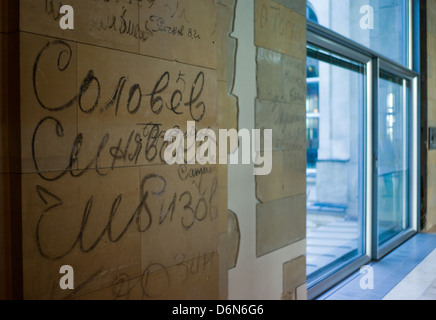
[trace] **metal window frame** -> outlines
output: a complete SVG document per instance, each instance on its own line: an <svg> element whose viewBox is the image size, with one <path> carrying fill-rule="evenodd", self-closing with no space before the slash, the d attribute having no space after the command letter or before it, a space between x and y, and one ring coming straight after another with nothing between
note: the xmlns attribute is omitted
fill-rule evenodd
<svg viewBox="0 0 436 320"><path fill-rule="evenodd" d="M390 63L382 58L377 58L377 67L374 78L375 88L378 88L378 82L380 70L382 70L409 81L410 83L410 91L408 105L409 131L411 135L409 139L409 163L410 171L409 175L410 189L408 214L409 226L391 239L380 245L378 239L378 213L376 200L377 198L378 183L376 179L373 180L372 189L373 198L372 227L372 259L379 260L419 231L418 223L420 210L419 191L419 176L417 168L419 167L419 155L418 150L420 145L419 140L418 105L418 74L410 70L391 65ZM374 114L373 137L373 148L377 151L377 107L378 101L374 101L375 108L373 110ZM376 164L378 156L375 150L373 162L373 178L377 175L377 168ZM374 100L378 100L378 94L374 94Z"/></svg>
<svg viewBox="0 0 436 320"><path fill-rule="evenodd" d="M321 279L313 283L308 283L308 298L313 299L322 294L372 260L380 259L402 243L420 231L420 203L419 199L420 191L420 117L419 74L420 70L419 17L419 0L407 0L409 5L408 16L408 45L407 66L402 65L362 45L316 23L307 20L306 27L306 42L331 52L366 65L366 96L364 118L364 153L366 161L364 165L364 228L366 234L365 253L331 270ZM375 162L377 158L377 136L378 84L380 69L392 73L410 81L410 127L411 139L409 148L410 156L410 186L409 219L410 227L391 239L380 247L378 243L378 225L376 201L377 179L374 179L377 167Z"/></svg>

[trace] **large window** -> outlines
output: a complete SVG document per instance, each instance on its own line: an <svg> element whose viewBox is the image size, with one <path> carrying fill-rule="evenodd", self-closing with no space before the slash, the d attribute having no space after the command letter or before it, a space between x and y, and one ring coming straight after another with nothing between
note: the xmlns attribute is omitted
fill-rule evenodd
<svg viewBox="0 0 436 320"><path fill-rule="evenodd" d="M307 258L308 280L315 279L319 276L338 268L344 263L363 254L365 243L362 230L363 200L361 187L363 180L363 137L365 77L366 71L365 65L312 46L308 46L308 71L312 69L316 70L312 78L308 72L307 84L307 155Z"/></svg>
<svg viewBox="0 0 436 320"><path fill-rule="evenodd" d="M409 0L310 0L312 12L312 14L307 18L321 25L374 51L378 52L396 62L408 67L409 55L409 19L410 13Z"/></svg>
<svg viewBox="0 0 436 320"><path fill-rule="evenodd" d="M307 267L309 297L313 298L365 264L374 259L379 259L416 232L419 208L418 193L418 97L417 92L418 72L412 69L414 58L413 25L418 23L413 10L418 1L400 0L383 1L361 0L310 0L307 6L307 96L306 100L307 168Z"/></svg>
<svg viewBox="0 0 436 320"><path fill-rule="evenodd" d="M382 244L393 238L393 237L409 227L409 174L410 176L409 163L410 154L409 141L410 105L409 103L410 81L398 77L382 70L380 73L379 88L379 100L377 114L378 121L377 134L378 147L377 168L377 183L378 187L377 198L378 224L378 242Z"/></svg>

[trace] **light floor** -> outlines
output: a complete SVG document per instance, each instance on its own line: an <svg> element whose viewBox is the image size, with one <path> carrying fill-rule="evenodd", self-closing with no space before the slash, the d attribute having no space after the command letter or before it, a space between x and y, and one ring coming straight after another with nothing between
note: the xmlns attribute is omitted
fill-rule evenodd
<svg viewBox="0 0 436 320"><path fill-rule="evenodd" d="M319 297L318 300L436 300L436 234L424 234L423 233L415 236L396 249L381 260L370 264L373 269L374 281L374 289L361 289L362 278L366 275L358 271Z"/></svg>
<svg viewBox="0 0 436 320"><path fill-rule="evenodd" d="M384 300L436 300L436 249L428 256L396 286L382 299Z"/></svg>

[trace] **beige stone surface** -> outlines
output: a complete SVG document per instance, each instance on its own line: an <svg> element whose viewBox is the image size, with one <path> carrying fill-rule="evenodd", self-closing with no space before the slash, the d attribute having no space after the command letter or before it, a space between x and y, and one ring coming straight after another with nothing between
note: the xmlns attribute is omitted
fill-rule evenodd
<svg viewBox="0 0 436 320"><path fill-rule="evenodd" d="M256 60L257 62L257 83L258 99L265 100L303 106L305 105L306 87L306 67L305 56L302 58L296 58L276 51L277 50L258 47ZM300 111L305 113L305 108L302 108Z"/></svg>
<svg viewBox="0 0 436 320"><path fill-rule="evenodd" d="M257 205L256 214L256 253L258 257L289 245L297 241L305 238L306 232L306 224L305 195L298 195L293 197L272 201Z"/></svg>
<svg viewBox="0 0 436 320"><path fill-rule="evenodd" d="M89 1L73 0L67 2L74 10L74 30L62 30L59 23L62 16L59 12L61 7L65 2L58 0L22 0L20 3L20 30L64 39L77 41L120 50L139 53L139 34L136 30L139 26L139 17L138 13L139 7L138 1L130 1L126 0L116 1L93 0ZM140 27L140 31L145 28Z"/></svg>
<svg viewBox="0 0 436 320"><path fill-rule="evenodd" d="M304 288L300 288L305 284L306 280L306 256L301 256L297 258L287 262L283 266L283 292L295 292L297 300L299 300L304 292Z"/></svg>
<svg viewBox="0 0 436 320"><path fill-rule="evenodd" d="M75 43L21 32L20 41L20 47L21 113L21 142L22 172L26 173L37 172L59 171L69 167L72 145L77 135L77 90L76 86L77 60L77 48ZM72 165L70 169L76 169Z"/></svg>
<svg viewBox="0 0 436 320"><path fill-rule="evenodd" d="M219 290L218 283L219 272L218 274L218 256L212 253L198 256L194 259L181 262L176 266L168 267L164 265L156 264L152 264L143 269L142 277L134 278L130 278L123 274L119 274L116 278L112 286L77 297L80 300L217 300Z"/></svg>
<svg viewBox="0 0 436 320"><path fill-rule="evenodd" d="M284 103L266 100L258 100L256 102L256 128L261 130L270 129L272 130L272 150L285 150L306 151L306 117L302 104L294 103ZM261 134L261 143L262 151L264 145L263 136ZM305 165L305 161L304 157L301 161L301 165Z"/></svg>
<svg viewBox="0 0 436 320"><path fill-rule="evenodd" d="M156 1L149 5L144 3L140 8L140 26L144 26L150 35L147 40L139 42L140 49L140 53L171 60L217 69L217 12L215 0L204 0L200 1L184 0L177 1Z"/></svg>
<svg viewBox="0 0 436 320"><path fill-rule="evenodd" d="M297 300L308 300L307 291L307 284L304 284L296 288L296 294Z"/></svg>
<svg viewBox="0 0 436 320"><path fill-rule="evenodd" d="M296 12L300 13L300 14L305 16L306 12L306 1L304 0L294 0L290 1L284 0L274 0L277 2L295 11Z"/></svg>
<svg viewBox="0 0 436 320"><path fill-rule="evenodd" d="M300 150L284 151L276 151L272 153L272 170L270 174L265 176L256 176L256 197L262 202L267 202L298 195L305 194L306 190L306 175L305 160L306 156L305 149Z"/></svg>
<svg viewBox="0 0 436 320"><path fill-rule="evenodd" d="M255 0L255 45L261 47L266 48L298 58L304 58L306 53L305 44L305 17L282 5L272 1L264 0Z"/></svg>
<svg viewBox="0 0 436 320"><path fill-rule="evenodd" d="M196 129L211 128L215 131L220 122L236 123L236 98L230 95L233 64L220 66L223 83L218 87L218 52L227 53L227 49L218 48L231 30L234 2L227 1L217 4L215 0L191 1L187 0L146 2L135 0L106 1L102 0L73 0L69 3L75 10L75 30L61 30L59 26L61 0L22 0L20 4L21 41L20 46L21 110L22 195L23 239L24 293L27 299L216 299L227 296L226 278L227 266L226 246L221 248L227 229L226 166L170 166L162 163L162 154L166 145L162 139L167 129L176 127L186 132L187 120L196 122ZM75 270L75 290L67 293L59 288L59 267L70 264ZM223 5L219 17L225 17L227 32L217 33L217 5ZM234 41L229 40L229 51L235 50Z"/></svg>
<svg viewBox="0 0 436 320"><path fill-rule="evenodd" d="M180 261L193 259L198 255L216 251L218 247L218 177L217 166L172 166L164 165L160 166L142 167L140 174L140 192L145 202L140 216L141 244L141 260L143 266L153 263L158 263L168 266L177 265Z"/></svg>
<svg viewBox="0 0 436 320"><path fill-rule="evenodd" d="M79 176L74 177L68 174L54 181L46 181L36 174L22 174L23 197L23 229L24 295L26 299L61 299L68 294L59 288L59 268L64 265L71 265L74 270L76 291L67 293L76 296L110 285L116 273L124 273L137 278L141 273L141 247L137 207L140 202L140 192L139 169L135 168L117 169L106 176L100 176L94 171L88 171Z"/></svg>
<svg viewBox="0 0 436 320"><path fill-rule="evenodd" d="M218 112L216 71L209 69L132 54L85 45L78 45L78 88L82 87L91 71L96 79L78 102L78 130L83 136L84 142L78 162L80 168L87 166L96 156L99 147L107 136L107 142L99 157L99 166L103 168L157 164L164 164L163 153L167 144L163 140L166 130L176 127L186 133L187 121L194 121L197 131L203 128L216 128Z"/></svg>

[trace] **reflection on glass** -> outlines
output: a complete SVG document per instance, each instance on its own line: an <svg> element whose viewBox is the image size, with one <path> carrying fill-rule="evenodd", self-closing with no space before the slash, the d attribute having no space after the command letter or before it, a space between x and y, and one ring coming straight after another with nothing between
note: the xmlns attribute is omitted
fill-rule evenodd
<svg viewBox="0 0 436 320"><path fill-rule="evenodd" d="M307 19L332 30L377 52L399 63L407 66L408 58L408 0L337 0L309 0L307 3Z"/></svg>
<svg viewBox="0 0 436 320"><path fill-rule="evenodd" d="M407 123L408 119L408 110L409 82L397 77L381 71L379 85L378 130L378 187L377 204L379 236L379 244L382 244L407 228L409 223L408 219L409 171L408 144L409 131Z"/></svg>
<svg viewBox="0 0 436 320"><path fill-rule="evenodd" d="M365 69L362 65L309 45L307 64L307 88L306 111L307 139L307 271L309 283L323 277L326 273L363 254L364 250L363 221L363 177L362 173L363 161L363 117Z"/></svg>

